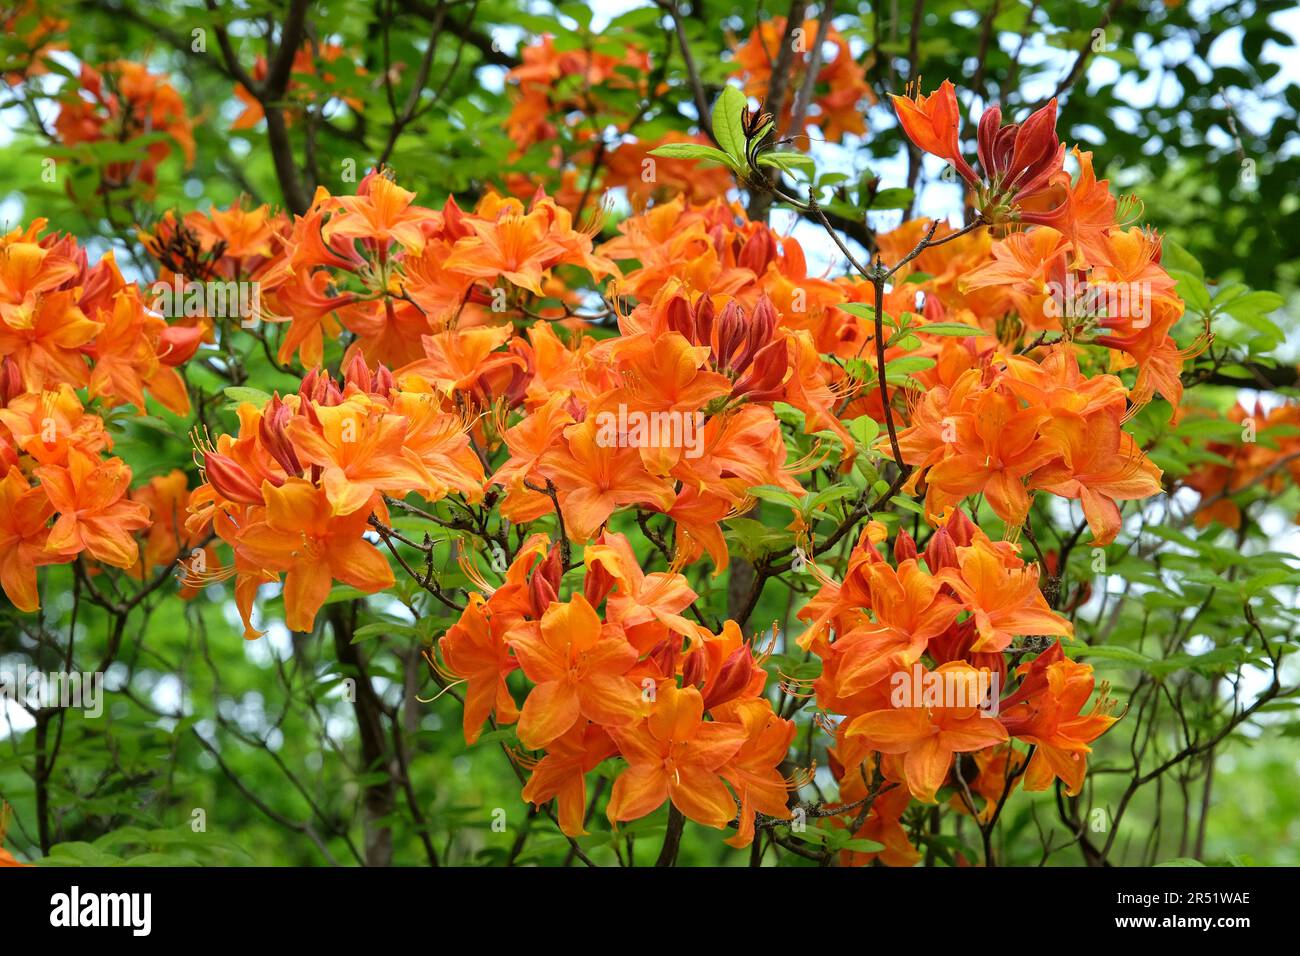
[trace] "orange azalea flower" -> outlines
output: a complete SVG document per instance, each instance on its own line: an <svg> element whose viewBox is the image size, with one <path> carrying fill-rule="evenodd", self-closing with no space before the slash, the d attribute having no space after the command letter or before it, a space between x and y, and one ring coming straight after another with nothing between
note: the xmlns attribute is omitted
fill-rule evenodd
<svg viewBox="0 0 1300 956"><path fill-rule="evenodd" d="M927 803L935 803L938 789L944 782L952 765L954 753L976 751L1008 740L1007 731L999 721L983 714L974 706L952 707L914 706L872 711L854 718L845 731L848 738L859 737L871 748L882 753L904 755L903 769L908 787L915 798ZM955 662L940 667L931 673L947 680L975 681L978 672L968 664ZM973 694L966 699L975 700L979 694Z"/></svg>
<svg viewBox="0 0 1300 956"><path fill-rule="evenodd" d="M967 182L975 183L979 178L961 154L958 130L960 115L953 84L945 79L939 89L928 96L920 95L919 87L909 96L890 95L899 120L908 138L921 149L949 162Z"/></svg>
<svg viewBox="0 0 1300 956"><path fill-rule="evenodd" d="M354 300L351 294L331 295L331 278L325 270L310 272L303 270L288 272L273 291L272 300L284 314L264 316L270 321L277 323L289 322L289 327L280 344L277 357L280 362L288 362L296 351L306 367L319 367L323 360L325 335L338 335L339 324L336 314L339 309Z"/></svg>
<svg viewBox="0 0 1300 956"><path fill-rule="evenodd" d="M507 638L525 674L536 685L530 692L519 717L518 732L520 741L529 749L541 749L571 729L582 717L610 727L625 724L637 717L641 707L637 685L624 675L637 662L637 651L626 641L618 625L603 624L589 602L579 594L567 603L550 605L539 623L517 627Z"/></svg>
<svg viewBox="0 0 1300 956"><path fill-rule="evenodd" d="M958 281L957 286L962 293L995 288L1006 292L1021 320L1030 330L1061 329L1060 314L1048 314L1055 302L1051 297L1050 282L1063 283L1069 247L1067 239L1054 229L1044 226L1028 232L1014 233L994 243L992 248L993 260Z"/></svg>
<svg viewBox="0 0 1300 956"><path fill-rule="evenodd" d="M518 663L510 654L505 635L480 594L471 594L467 606L459 619L438 642L448 672L466 683L463 708L463 730L466 744L474 744L480 736L484 723L494 711L499 724L511 724L518 718L518 710L506 684L506 676L518 667Z"/></svg>
<svg viewBox="0 0 1300 956"><path fill-rule="evenodd" d="M293 631L311 632L316 615L329 593L334 579L370 594L392 587L395 581L387 560L362 537L368 523L369 511L359 509L338 517L325 491L300 478L292 478L279 487L264 482L265 513L239 532L235 552L257 567L286 574L284 585L285 624Z"/></svg>
<svg viewBox="0 0 1300 956"><path fill-rule="evenodd" d="M408 249L418 251L425 242L424 228L437 226L441 217L432 210L413 205L415 194L400 187L384 173L371 172L358 184L357 195L336 197L331 202L340 210L332 215L322 230L322 236L327 244L337 240L355 241L359 239L377 241L385 251L389 243L396 242Z"/></svg>
<svg viewBox="0 0 1300 956"><path fill-rule="evenodd" d="M861 135L865 132L861 102L875 103L875 96L866 80L864 67L854 59L847 40L832 26L828 26L823 37L821 22L809 19L801 24L803 44L790 68L788 90L800 90L811 61L809 51L828 45L835 46L834 55L819 58L819 68L812 88L814 97L803 117L804 128L810 123L818 126L827 141L839 141L845 133ZM777 16L758 23L747 40L734 50L734 61L745 81L744 93L762 101L767 100L773 72L774 51L784 40L787 18ZM780 129L789 128L794 106L794 96L787 97ZM792 132L802 133L802 128Z"/></svg>
<svg viewBox="0 0 1300 956"><path fill-rule="evenodd" d="M138 559L138 546L131 533L149 525L148 509L143 505L125 498L131 478L131 469L118 458L101 461L72 448L66 467L43 465L34 470L59 517L50 532L46 547L52 552L71 557L85 551L103 563L122 568L130 568Z"/></svg>
<svg viewBox="0 0 1300 956"><path fill-rule="evenodd" d="M1081 151L1075 146L1073 154L1080 167L1078 179L1074 182L1063 170L1055 174L1055 183L1064 194L1064 202L1049 212L1035 213L1022 211L1020 219L1054 227L1069 239L1074 250L1073 265L1080 267L1087 263L1104 263L1107 259L1105 236L1116 224L1117 201L1110 192L1108 180L1097 180L1093 167L1091 151Z"/></svg>
<svg viewBox="0 0 1300 956"><path fill-rule="evenodd" d="M304 405L305 415L288 421L285 430L300 458L321 468L321 480L334 515L347 515L366 508L378 492L403 492L436 484L434 478L424 472L415 453L402 446L408 427L408 419L387 412L383 406L367 403L355 397L338 405L326 406L311 402Z"/></svg>
<svg viewBox="0 0 1300 956"><path fill-rule="evenodd" d="M189 415L189 396L184 382L175 370L161 362L155 350L166 324L147 312L135 286L126 286L115 295L111 311L106 309L97 313L102 325L89 351L93 366L88 387L90 399L106 397L110 404L130 403L143 415L146 409L145 388L167 409L178 415Z"/></svg>
<svg viewBox="0 0 1300 956"><path fill-rule="evenodd" d="M1161 492L1161 470L1144 455L1130 435L1121 431L1118 416L1102 412L1085 418L1080 416L1058 416L1044 427L1044 434L1062 449L1061 459L1036 471L1029 484L1030 488L1043 489L1061 497L1080 500L1093 537L1093 546L1102 546L1113 542L1121 527L1121 516L1116 501L1148 498Z"/></svg>
<svg viewBox="0 0 1300 956"><path fill-rule="evenodd" d="M689 607L698 597L681 574L670 572L644 573L628 539L623 535L606 531L583 550L583 560L589 570L599 564L617 584L614 591L607 599L607 620L629 629L655 620L679 635L694 634L695 627L678 613Z"/></svg>
<svg viewBox="0 0 1300 956"><path fill-rule="evenodd" d="M702 825L723 829L737 816L736 803L720 774L724 766L738 754L749 738L743 725L703 720L703 702L699 691L692 687L678 688L671 679L660 683L648 717L630 726L610 730L629 767L616 778L606 812L611 823L634 820L655 811L667 798L687 817Z"/></svg>
<svg viewBox="0 0 1300 956"><path fill-rule="evenodd" d="M983 492L995 512L1010 525L1019 525L1026 518L1030 503L1023 481L1025 477L1054 458L1058 453L1054 444L1038 439L1038 431L1046 413L1035 407L1022 408L1012 395L995 388L982 391L946 419L952 428L951 455L930 468L926 475L934 508L956 503L966 496Z"/></svg>
<svg viewBox="0 0 1300 956"><path fill-rule="evenodd" d="M584 816L586 809L585 775L607 758L617 754L617 747L605 728L596 723L580 722L563 735L550 743L546 755L533 767L531 775L521 794L522 798L539 807L552 798L556 799L560 829L566 836L575 837L585 835Z"/></svg>
<svg viewBox="0 0 1300 956"><path fill-rule="evenodd" d="M1072 624L1050 609L1039 588L1039 569L1035 566L1007 566L1007 552L998 549L981 534L969 547L957 547L958 569L947 568L939 573L939 578L952 587L958 597L972 613L979 637L972 647L975 652L1000 651L1010 645L1014 637L1020 635L1048 635L1069 636L1073 634ZM1019 564L1019 559L1013 556L1009 559Z"/></svg>
<svg viewBox="0 0 1300 956"><path fill-rule="evenodd" d="M543 273L565 253L565 246L551 234L549 216L544 208L536 207L524 214L521 204L511 201L502 204L495 219L491 221L475 219L467 221L474 234L458 242L443 268L473 277L494 280L498 277L538 295L544 294L541 285Z"/></svg>
<svg viewBox="0 0 1300 956"><path fill-rule="evenodd" d="M12 357L18 368L26 389L37 390L66 382L76 387L82 387L89 381L90 370L82 350L101 329L101 325L89 319L75 304L76 290L62 290L39 295L28 312L14 319L17 324L8 321L0 322L0 354Z"/></svg>
<svg viewBox="0 0 1300 956"><path fill-rule="evenodd" d="M193 163L195 151L192 125L179 92L162 76L153 74L142 64L120 60L103 64L98 70L83 62L78 83L70 86L54 124L60 140L66 145L106 140L124 141L151 133L164 132L180 147L187 165ZM155 181L157 167L171 152L172 144L162 141L149 144L145 161L112 162L105 167L105 183L122 185L136 178L149 185Z"/></svg>
<svg viewBox="0 0 1300 956"><path fill-rule="evenodd" d="M942 633L955 618L961 607L949 597L940 593L942 581L921 570L915 558L901 561L896 571L883 561L873 562L867 570L870 591L869 606L874 613L875 623L864 624L840 635L829 651L839 658L839 694L851 695L887 678L890 673L907 669L923 654L930 639Z"/></svg>
<svg viewBox="0 0 1300 956"><path fill-rule="evenodd" d="M69 449L74 447L93 457L101 451L112 447L112 440L99 417L86 413L72 386L65 383L54 390L39 392L27 392L12 399L6 407L0 409L0 425L7 429L16 449L42 464L67 465Z"/></svg>
<svg viewBox="0 0 1300 956"><path fill-rule="evenodd" d="M731 846L740 848L751 845L754 834L756 813L760 812L778 819L789 820L793 815L787 803L790 786L777 768L785 760L797 730L793 721L777 717L769 700L758 698L716 708L715 715L725 720L739 723L746 733L745 741L732 759L722 766L720 772L741 799L737 834L726 841Z"/></svg>
<svg viewBox="0 0 1300 956"><path fill-rule="evenodd" d="M59 562L61 558L47 550L46 543L49 533L47 523L54 510L43 488L29 486L28 481L16 467L11 467L0 483L0 585L11 602L19 611L32 612L39 608L36 566Z"/></svg>
<svg viewBox="0 0 1300 956"><path fill-rule="evenodd" d="M667 482L647 473L638 449L602 445L597 439L597 427L593 418L565 429L563 446L546 455L540 470L553 480L558 491L567 532L572 539L582 541L590 539L618 507L634 504L646 504L667 512L674 499L674 492Z"/></svg>
<svg viewBox="0 0 1300 956"><path fill-rule="evenodd" d="M402 448L418 465L428 481L422 492L429 501L436 501L455 491L470 503L482 499L485 478L481 460L471 446L464 420L458 415L446 412L441 409L434 395L427 393L395 392L392 397L393 411L408 421Z"/></svg>
<svg viewBox="0 0 1300 956"><path fill-rule="evenodd" d="M1081 791L1086 771L1086 756L1091 750L1089 743L1107 731L1119 718L1111 715L1115 704L1107 697L1108 685L1103 683L1100 696L1086 715L1082 712L1094 690L1094 674L1091 666L1065 658L1059 642L1017 671L1024 677L1021 687L1004 701L1001 723L1017 738L1037 746L1024 777L1025 789L1031 791L1045 790L1055 778L1063 781L1070 797Z"/></svg>

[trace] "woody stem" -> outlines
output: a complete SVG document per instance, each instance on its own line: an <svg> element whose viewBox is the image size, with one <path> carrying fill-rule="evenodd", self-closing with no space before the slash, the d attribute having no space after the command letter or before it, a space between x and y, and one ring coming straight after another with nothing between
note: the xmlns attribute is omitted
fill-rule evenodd
<svg viewBox="0 0 1300 956"><path fill-rule="evenodd" d="M876 350L878 383L884 417L894 461L905 476L911 469L903 462L894 421L886 377L886 364L883 313L884 288L888 273L878 256L877 261L869 276L875 288L874 321L874 330Z"/></svg>
<svg viewBox="0 0 1300 956"><path fill-rule="evenodd" d="M666 834L660 854L656 862L655 867L670 867L675 865L680 844L684 829L685 818L681 811L674 805L670 803Z"/></svg>

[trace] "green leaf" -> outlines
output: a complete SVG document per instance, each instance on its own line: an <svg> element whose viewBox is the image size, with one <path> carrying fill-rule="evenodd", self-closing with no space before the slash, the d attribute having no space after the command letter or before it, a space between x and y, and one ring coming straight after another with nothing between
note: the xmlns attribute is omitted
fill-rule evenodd
<svg viewBox="0 0 1300 956"><path fill-rule="evenodd" d="M802 153L790 152L771 152L760 155L757 160L759 164L779 169L788 172L796 169L815 170L815 161L810 157Z"/></svg>
<svg viewBox="0 0 1300 956"><path fill-rule="evenodd" d="M760 486L749 489L748 494L754 497L798 510L800 506L800 499L787 490L773 486Z"/></svg>
<svg viewBox="0 0 1300 956"><path fill-rule="evenodd" d="M1161 263L1168 270L1179 270L1189 273L1204 285L1205 276L1201 263L1183 247L1175 241L1166 236L1163 240L1161 246L1162 250Z"/></svg>
<svg viewBox="0 0 1300 956"><path fill-rule="evenodd" d="M915 327L914 331L918 333L957 337L962 336L986 336L991 334L981 328L954 322L935 322Z"/></svg>
<svg viewBox="0 0 1300 956"><path fill-rule="evenodd" d="M870 417L863 415L846 423L846 427L857 444L860 450L867 451L880 433L880 424Z"/></svg>
<svg viewBox="0 0 1300 956"><path fill-rule="evenodd" d="M914 198L913 190L905 188L890 188L881 190L871 199L870 208L874 211L902 209L910 208Z"/></svg>
<svg viewBox="0 0 1300 956"><path fill-rule="evenodd" d="M873 305L862 303L852 303L838 303L837 308L854 316L874 322L875 314L875 309Z"/></svg>
<svg viewBox="0 0 1300 956"><path fill-rule="evenodd" d="M714 136L722 150L731 157L738 168L743 169L746 164L746 140L743 128L743 114L747 107L747 98L737 87L725 86L714 106L711 119Z"/></svg>
<svg viewBox="0 0 1300 956"><path fill-rule="evenodd" d="M270 400L271 396L262 390L245 386L231 386L224 389L224 394L234 402L239 403L250 403L260 407Z"/></svg>
<svg viewBox="0 0 1300 956"><path fill-rule="evenodd" d="M648 155L669 158L703 160L723 164L734 170L736 165L732 158L722 151L714 147L702 144L680 143L662 145L650 151Z"/></svg>

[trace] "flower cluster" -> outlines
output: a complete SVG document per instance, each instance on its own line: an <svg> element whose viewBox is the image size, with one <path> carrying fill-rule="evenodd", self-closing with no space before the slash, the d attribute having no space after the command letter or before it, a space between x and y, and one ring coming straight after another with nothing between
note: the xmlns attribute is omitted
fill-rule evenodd
<svg viewBox="0 0 1300 956"><path fill-rule="evenodd" d="M122 60L106 63L97 68L82 63L78 83L62 99L55 125L59 140L66 146L111 142L122 143L149 136L140 156L133 150L130 159L109 158L100 172L105 189L137 182L152 186L156 180L158 167L178 145L187 164L193 163L195 151L192 123L179 92L163 77L152 73L143 64Z"/></svg>
<svg viewBox="0 0 1300 956"><path fill-rule="evenodd" d="M734 51L735 75L742 80L744 92L762 102L767 101L775 64L782 44L788 42L794 45L795 54L786 81L788 93L778 127L793 134L804 133L809 125L817 126L824 140L838 142L847 134L862 135L866 132L863 106L876 100L866 79L864 67L856 61L846 38L831 25L822 36L822 24L815 20L806 20L786 38L787 18L776 16L763 21L755 27L746 41L738 45ZM797 106L796 99L809 81L808 73L816 63L817 73L811 79L811 100L803 108L799 129L791 128ZM835 50L829 57L814 53L819 45L832 46Z"/></svg>
<svg viewBox="0 0 1300 956"><path fill-rule="evenodd" d="M195 353L202 329L171 325L148 309L137 283L125 283L110 253L91 268L84 252L70 236L44 235L44 220L0 237L0 474L0 583L11 602L22 611L38 608L37 566L72 562L81 556L142 575L152 567L171 564L184 542L168 532L169 522L184 509L185 475L177 470L131 493L131 467L110 453L114 442L101 416L87 409L92 403L104 410L128 403L143 415L147 394L178 415L189 413L189 393L176 369ZM151 527L143 554L132 532Z"/></svg>
<svg viewBox="0 0 1300 956"><path fill-rule="evenodd" d="M351 63L344 48L338 44L326 43L317 45L309 42L303 45L295 54L291 68L291 77L287 84L285 101L292 107L286 111L286 123L291 123L295 114L316 101L322 86L335 87L339 78L329 69L329 65L341 61L357 76L365 76L365 68ZM261 101L249 90L241 84L236 84L234 92L243 109L231 125L232 130L254 129L266 116ZM254 62L251 77L257 83L265 82L269 72L269 66L264 56L260 56ZM356 111L361 108L360 100L346 96L343 101ZM295 79L294 76L310 77L311 80Z"/></svg>
<svg viewBox="0 0 1300 956"><path fill-rule="evenodd" d="M737 823L730 845L747 846L753 839L756 813L789 820L788 793L793 786L779 771L796 730L793 723L776 715L764 692L767 676L733 620L716 633L681 616L699 597L676 571L645 573L626 536L606 531L583 551L583 578L568 600L561 600L562 552L544 535L533 535L520 548L499 587L473 597L458 621L439 642L442 661L434 663L451 686L464 683L464 735L473 744L489 717L497 725L516 723L519 742L541 757L515 756L531 773L521 795L538 806L555 798L561 830L570 837L585 834L586 776L611 757L622 761L606 811L612 824L645 817L669 801L687 818L718 829ZM520 670L529 687L521 708L507 680Z"/></svg>
<svg viewBox="0 0 1300 956"><path fill-rule="evenodd" d="M521 154L565 136L586 144L582 155L556 153L555 168L607 160L605 185L626 185L635 210L602 245L574 218L592 184L567 179L553 195L517 178L464 210L451 198L426 208L385 169L369 172L350 196L319 188L302 216L244 207L165 215L140 235L164 286L248 284L257 290L248 311L159 308L106 257L92 268L71 238L44 236L41 221L0 241L0 583L20 610L37 607L36 566L88 558L141 576L184 555L188 590L228 578L249 639L261 587L280 585L287 627L310 632L336 583L370 595L395 587L394 565L458 617L429 653L441 685L463 689L465 741L477 741L486 723L514 726L529 777L521 795L538 806L554 799L565 835L584 833L588 775L616 760L607 818L620 825L672 804L680 814L749 845L758 825L791 818L791 792L807 780L788 763L797 702L815 697L839 789L830 824L883 849L845 848L846 863L910 864L918 855L901 820L913 800L933 804L949 786L956 809L986 823L1016 785L1079 792L1091 743L1116 720L1088 665L1064 656L1072 625L1044 597L1043 567L1024 560L1019 542L1036 499L1077 501L1098 548L1119 536L1123 503L1160 494L1163 475L1124 425L1158 393L1178 411L1183 364L1203 342L1174 339L1184 308L1154 234L1133 226L1084 151L1069 175L1052 102L1016 125L991 106L978 123L978 170L962 154L954 89L894 99L901 125L916 146L950 162L974 195L965 226L914 220L875 237L876 266L848 276L811 275L803 247L727 201L724 169L701 174L680 158L658 158L655 178L640 175L650 143L621 142L609 152L576 116L604 93L647 94L648 55L563 49L546 39L524 51L508 130ZM242 335L292 378L288 393L240 398L231 433L193 432L199 487L178 470L135 488L95 407L157 403L182 416L191 406L177 368L207 342L229 354ZM68 144L161 131L191 151L190 128L171 86L129 63L89 71L57 124ZM870 93L844 38L809 21L790 87L812 103L787 106L830 138L863 131L857 104ZM743 632L765 580L788 569L817 581L797 642L821 672L767 688L766 657ZM728 532L761 498L793 504L779 551L746 553L761 576L746 611L713 623L687 573L717 576L733 562ZM1226 460L1189 477L1210 518L1231 521L1226 495L1246 481L1296 471L1294 435L1274 429L1279 441L1219 450ZM769 19L735 55L750 92L765 91L785 22ZM459 548L466 588L436 580L431 537L415 542L394 526L393 513L425 520ZM912 534L874 518L899 494L926 519ZM462 550L469 537L505 552L495 585ZM844 542L840 560L817 548L830 501L850 497L831 543ZM109 177L149 182L171 146L151 140L141 166ZM1296 421L1290 407L1257 414L1271 429ZM328 52L298 64L304 74L338 59ZM260 106L248 98L239 127L257 123Z"/></svg>
<svg viewBox="0 0 1300 956"><path fill-rule="evenodd" d="M372 594L393 585L393 574L385 558L363 537L374 515L387 522L386 494L400 498L414 492L433 502L454 491L471 502L482 497L483 466L470 447L463 418L449 407L448 397L422 380L417 388L396 387L392 374L382 365L372 371L356 352L340 384L326 373L309 372L296 395L274 396L260 408L246 401L239 406L239 435L195 435L196 459L200 460L204 481L190 496L187 530L196 535L209 528L234 551L233 564L188 569L189 583L200 584L234 576L236 599L250 639L261 634L252 625L253 600L261 583L283 580L286 625L295 630L309 631L335 580Z"/></svg>
<svg viewBox="0 0 1300 956"><path fill-rule="evenodd" d="M861 800L877 771L884 786L854 835L883 843L882 862L909 865L917 859L898 820L909 800L889 793L898 788L920 801L935 803L939 789L952 780L981 794L989 811L1023 774L1004 774L1007 759L1023 761L1023 754L1010 747L1012 737L1035 747L1023 777L1027 790L1042 790L1059 777L1073 795L1081 786L1090 744L1115 721L1104 694L1085 715L1081 713L1094 689L1091 667L1064 658L1059 641L1016 671L1017 689L1003 697L1001 690L1009 679L1006 658L1018 638L1070 637L1072 624L1049 608L1040 589L1040 568L1024 563L1013 544L993 541L959 509L931 518L932 530L922 549L904 529L894 538L892 565L878 550L889 534L880 522L869 522L851 554L843 581L835 581L813 566L823 586L799 615L810 624L798 642L822 661L823 672L811 685L823 713L839 715L831 763L845 802ZM996 772L981 762L976 775L963 770L958 754L1003 757ZM869 862L875 854L852 853L851 862ZM987 790L997 776L1002 789ZM973 815L978 807L958 804Z"/></svg>
<svg viewBox="0 0 1300 956"><path fill-rule="evenodd" d="M1239 528L1242 520L1241 508L1232 496L1246 489L1257 488L1267 494L1276 495L1282 492L1288 481L1294 486L1300 486L1300 405L1289 403L1266 409L1258 403L1252 412L1239 403L1230 409L1227 418L1241 428L1241 441L1232 443L1219 441L1209 443L1207 450L1218 459L1207 462L1181 480L1183 485L1198 492L1200 496L1195 522L1202 527L1214 521L1232 528Z"/></svg>

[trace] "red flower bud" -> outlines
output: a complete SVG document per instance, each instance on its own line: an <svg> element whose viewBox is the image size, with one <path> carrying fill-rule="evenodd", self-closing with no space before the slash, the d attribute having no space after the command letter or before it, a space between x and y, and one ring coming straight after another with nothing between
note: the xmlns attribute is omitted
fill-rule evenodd
<svg viewBox="0 0 1300 956"><path fill-rule="evenodd" d="M978 528L965 513L959 509L954 511L946 526L956 545L960 547L969 547Z"/></svg>
<svg viewBox="0 0 1300 956"><path fill-rule="evenodd" d="M344 387L350 384L356 386L361 392L370 393L373 379L372 373L366 363L363 353L359 349L355 351L346 365L343 376Z"/></svg>
<svg viewBox="0 0 1300 956"><path fill-rule="evenodd" d="M174 367L182 365L193 357L203 338L205 330L200 326L168 326L160 335L157 350L157 357L163 364Z"/></svg>
<svg viewBox="0 0 1300 956"><path fill-rule="evenodd" d="M957 568L958 564L956 546L950 531L945 527L935 531L928 542L925 551L925 559L931 573L936 575L942 568Z"/></svg>
<svg viewBox="0 0 1300 956"><path fill-rule="evenodd" d="M561 552L559 548L551 548L545 559L536 566L529 581L529 593L535 616L539 620L552 603L559 599L559 586L563 570L561 564Z"/></svg>
<svg viewBox="0 0 1300 956"><path fill-rule="evenodd" d="M309 402L313 401L323 406L334 406L342 403L342 394L339 388L328 374L313 368L304 378L299 389L299 394L304 400Z"/></svg>
<svg viewBox="0 0 1300 956"><path fill-rule="evenodd" d="M294 448L284 428L293 416L291 409L282 403L277 392L265 408L259 426L259 438L262 445L290 477L301 475L302 466Z"/></svg>
<svg viewBox="0 0 1300 956"><path fill-rule="evenodd" d="M666 309L666 324L668 330L677 332L693 343L697 343L695 322L695 318L690 304L685 296L677 294L670 299Z"/></svg>
<svg viewBox="0 0 1300 956"><path fill-rule="evenodd" d="M757 276L761 277L766 270L769 263L775 259L777 254L776 244L769 229L764 227L759 229L747 240L737 256L737 265L753 272Z"/></svg>
<svg viewBox="0 0 1300 956"><path fill-rule="evenodd" d="M242 466L229 457L212 451L204 456L204 472L208 482L223 498L233 502L261 505L264 501L260 487Z"/></svg>
<svg viewBox="0 0 1300 956"><path fill-rule="evenodd" d="M597 608L613 588L615 580L605 569L602 564L595 564L588 570L584 583L584 597L593 608Z"/></svg>
<svg viewBox="0 0 1300 956"><path fill-rule="evenodd" d="M677 656L680 652L680 642L665 640L655 645L648 656L648 660L654 664L662 678L674 677L676 673Z"/></svg>
<svg viewBox="0 0 1300 956"><path fill-rule="evenodd" d="M896 564L911 559L915 559L918 554L916 543L912 536L904 528L900 530L895 540L893 552Z"/></svg>
<svg viewBox="0 0 1300 956"><path fill-rule="evenodd" d="M715 679L704 695L704 707L708 709L734 699L742 694L748 686L753 676L755 669L748 645L742 645L730 654L719 669Z"/></svg>
<svg viewBox="0 0 1300 956"><path fill-rule="evenodd" d="M715 312L710 295L704 294L697 299L694 309L694 322L695 336L693 340L700 344L709 344L712 340L713 329L715 322Z"/></svg>
<svg viewBox="0 0 1300 956"><path fill-rule="evenodd" d="M783 338L769 343L758 352L748 370L734 385L732 395L738 397L743 396L753 402L775 401L785 394L784 382L789 365L789 350L787 340Z"/></svg>
<svg viewBox="0 0 1300 956"><path fill-rule="evenodd" d="M743 348L747 334L744 309L737 300L733 299L727 303L714 326L712 346L718 370L723 372L737 370L733 364L733 357Z"/></svg>
<svg viewBox="0 0 1300 956"><path fill-rule="evenodd" d="M7 406L12 399L25 392L21 372L16 362L9 356L5 356L0 362L0 406Z"/></svg>
<svg viewBox="0 0 1300 956"><path fill-rule="evenodd" d="M706 655L701 649L685 655L683 662L683 686L701 686L707 677L707 670Z"/></svg>

